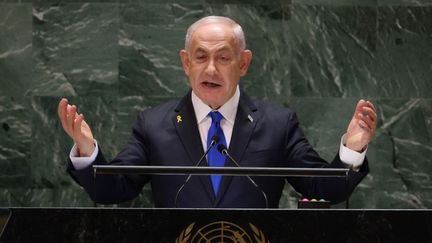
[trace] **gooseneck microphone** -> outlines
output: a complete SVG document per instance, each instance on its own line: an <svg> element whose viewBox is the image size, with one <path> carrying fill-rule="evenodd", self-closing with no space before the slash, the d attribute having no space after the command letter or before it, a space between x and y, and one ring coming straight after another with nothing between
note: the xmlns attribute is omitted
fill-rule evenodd
<svg viewBox="0 0 432 243"><path fill-rule="evenodd" d="M229 154L227 149L225 145L221 144L220 143L217 147L218 151L229 158L237 167L241 167L231 155ZM262 195L265 201L266 208L268 208L268 201L267 196L266 194L258 184L248 175L246 175L247 178L253 185Z"/></svg>
<svg viewBox="0 0 432 243"><path fill-rule="evenodd" d="M201 163L204 159L211 149L213 147L218 143L219 143L220 138L218 134L215 134L211 139L211 140L210 144L205 152L198 161L195 166L196 167L200 166ZM189 174L187 178L186 178L184 182L177 191L175 198L174 205L175 208L177 208L178 196L179 198L180 193L191 178L192 174Z"/></svg>

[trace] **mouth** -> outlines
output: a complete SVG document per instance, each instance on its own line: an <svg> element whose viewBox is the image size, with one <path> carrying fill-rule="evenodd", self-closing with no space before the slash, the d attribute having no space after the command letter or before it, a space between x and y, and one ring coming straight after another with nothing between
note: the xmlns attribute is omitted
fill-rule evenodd
<svg viewBox="0 0 432 243"><path fill-rule="evenodd" d="M204 87L209 88L216 88L221 87L223 86L219 84L214 82L209 81L205 81L201 83Z"/></svg>

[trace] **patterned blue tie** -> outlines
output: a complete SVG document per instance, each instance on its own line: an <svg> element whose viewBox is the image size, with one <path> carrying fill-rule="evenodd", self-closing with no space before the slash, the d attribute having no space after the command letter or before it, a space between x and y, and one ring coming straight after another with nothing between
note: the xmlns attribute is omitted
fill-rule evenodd
<svg viewBox="0 0 432 243"><path fill-rule="evenodd" d="M224 134L220 126L220 122L223 117L218 111L213 111L208 114L212 117L212 122L210 128L208 132L207 141L207 147L209 147L212 139L215 134L218 134L219 138L219 143L226 146L226 142ZM216 166L223 167L225 162L226 156L221 153L217 149L217 144L210 149L208 156L208 160L209 166ZM211 179L215 195L217 195L222 175L211 175Z"/></svg>

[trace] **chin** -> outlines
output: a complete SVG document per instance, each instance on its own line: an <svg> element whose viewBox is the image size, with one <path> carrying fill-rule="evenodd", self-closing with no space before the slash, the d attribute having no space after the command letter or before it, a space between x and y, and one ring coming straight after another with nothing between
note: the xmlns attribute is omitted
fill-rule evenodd
<svg viewBox="0 0 432 243"><path fill-rule="evenodd" d="M218 108L223 105L221 103L221 102L216 101L214 100L208 99L204 99L203 102L214 109Z"/></svg>

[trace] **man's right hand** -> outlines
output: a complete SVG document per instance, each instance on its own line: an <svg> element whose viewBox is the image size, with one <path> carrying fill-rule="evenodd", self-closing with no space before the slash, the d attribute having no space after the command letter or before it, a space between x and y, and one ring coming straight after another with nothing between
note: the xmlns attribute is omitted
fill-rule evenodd
<svg viewBox="0 0 432 243"><path fill-rule="evenodd" d="M86 122L85 122L83 114L78 114L77 109L75 105L69 105L67 98L62 98L59 103L58 108L58 113L62 126L64 130L73 140L76 144L78 148L78 152L80 157L88 157L92 154L95 149L94 139L90 128Z"/></svg>

